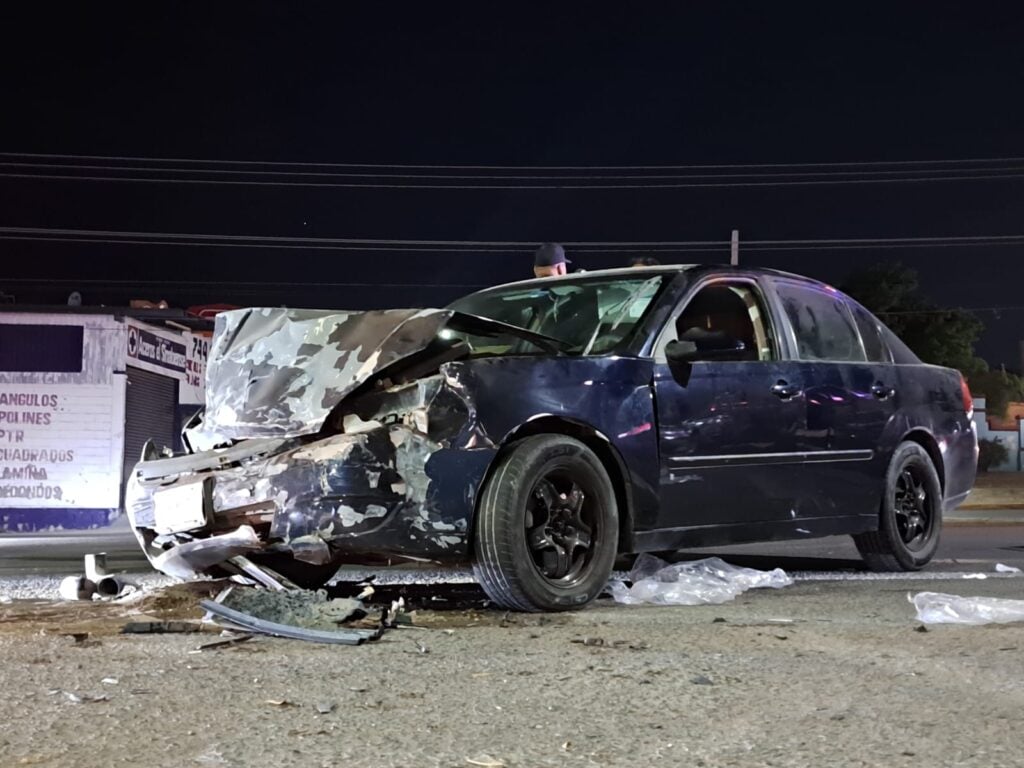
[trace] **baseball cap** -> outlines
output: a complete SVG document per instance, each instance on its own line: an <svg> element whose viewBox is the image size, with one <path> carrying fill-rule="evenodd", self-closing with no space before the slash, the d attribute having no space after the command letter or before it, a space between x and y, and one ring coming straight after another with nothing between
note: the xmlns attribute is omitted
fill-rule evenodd
<svg viewBox="0 0 1024 768"><path fill-rule="evenodd" d="M559 263L573 263L566 258L564 249L561 245L554 243L545 243L539 247L535 253L535 258L534 265L539 267L542 266L552 266Z"/></svg>

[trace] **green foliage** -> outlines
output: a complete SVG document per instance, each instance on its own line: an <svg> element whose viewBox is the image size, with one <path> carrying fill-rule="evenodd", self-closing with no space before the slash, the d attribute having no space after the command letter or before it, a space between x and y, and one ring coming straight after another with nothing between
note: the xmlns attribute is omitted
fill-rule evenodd
<svg viewBox="0 0 1024 768"><path fill-rule="evenodd" d="M875 314L925 362L958 369L970 378L987 370L986 362L974 356L974 345L983 330L983 324L970 313L959 309L941 309L920 295L916 271L897 263L876 264L852 274L841 288Z"/></svg>
<svg viewBox="0 0 1024 768"><path fill-rule="evenodd" d="M1016 375L1001 371L993 371L989 370L972 374L968 378L969 387L975 396L984 396L986 400L986 411L999 417L1005 417L1009 403L1024 401L1024 379Z"/></svg>
<svg viewBox="0 0 1024 768"><path fill-rule="evenodd" d="M979 442L978 472L988 472L991 467L1000 465L1007 461L1009 457L1009 452L1005 445L999 440L981 439Z"/></svg>

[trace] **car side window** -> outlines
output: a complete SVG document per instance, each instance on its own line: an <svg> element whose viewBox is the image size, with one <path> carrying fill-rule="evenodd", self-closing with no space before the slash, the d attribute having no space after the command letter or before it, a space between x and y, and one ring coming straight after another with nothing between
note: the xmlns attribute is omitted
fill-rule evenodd
<svg viewBox="0 0 1024 768"><path fill-rule="evenodd" d="M695 339L705 334L718 334L743 343L744 351L737 359L753 361L768 361L777 359L775 341L764 303L753 284L739 281L714 281L698 290L688 302L675 321L675 339Z"/></svg>
<svg viewBox="0 0 1024 768"><path fill-rule="evenodd" d="M851 302L849 306L852 312L862 339L868 362L892 363L891 354L883 341L877 320L858 304Z"/></svg>
<svg viewBox="0 0 1024 768"><path fill-rule="evenodd" d="M778 280L776 289L795 334L800 357L806 360L865 362L865 353L852 317L841 295L808 285Z"/></svg>

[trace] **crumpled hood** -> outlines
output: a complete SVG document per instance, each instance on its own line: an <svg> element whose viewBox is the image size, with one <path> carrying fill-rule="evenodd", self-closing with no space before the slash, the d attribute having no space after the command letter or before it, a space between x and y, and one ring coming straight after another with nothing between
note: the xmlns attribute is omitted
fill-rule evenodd
<svg viewBox="0 0 1024 768"><path fill-rule="evenodd" d="M446 309L404 309L346 312L274 308L256 308L225 312L218 315L206 373L206 409L202 424L190 432L190 441L207 445L252 437L293 437L317 432L335 406L360 385L397 362L427 348L454 313Z"/></svg>

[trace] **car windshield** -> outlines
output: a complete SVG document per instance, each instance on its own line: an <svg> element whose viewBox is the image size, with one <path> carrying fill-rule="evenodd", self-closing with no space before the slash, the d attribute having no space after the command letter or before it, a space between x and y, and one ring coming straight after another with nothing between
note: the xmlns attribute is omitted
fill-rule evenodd
<svg viewBox="0 0 1024 768"><path fill-rule="evenodd" d="M449 308L512 325L561 342L560 347L571 354L606 354L629 336L651 305L665 278L665 273L574 280L554 279L540 283L489 290L467 296L451 304ZM470 344L476 354L539 354L545 352L536 342L512 337L477 337L464 332L459 334Z"/></svg>

